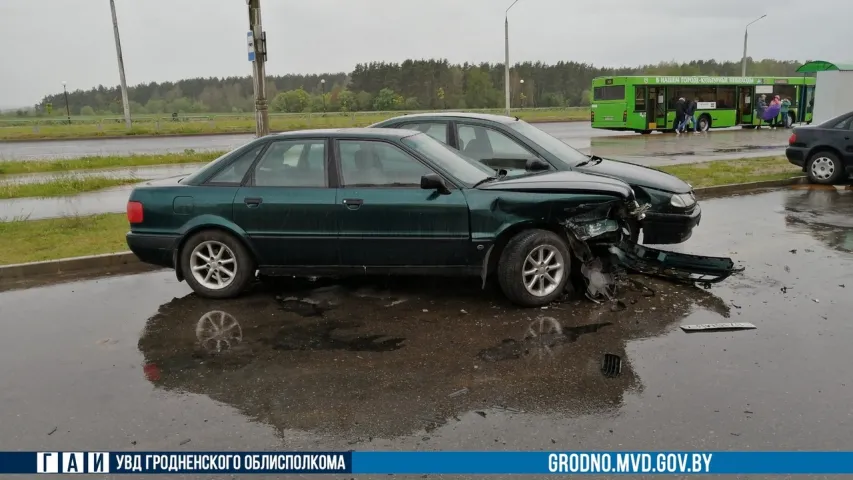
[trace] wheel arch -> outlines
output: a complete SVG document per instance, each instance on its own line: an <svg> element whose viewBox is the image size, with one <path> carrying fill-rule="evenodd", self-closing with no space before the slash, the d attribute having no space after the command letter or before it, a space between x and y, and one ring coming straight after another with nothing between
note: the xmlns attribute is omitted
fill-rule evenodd
<svg viewBox="0 0 853 480"><path fill-rule="evenodd" d="M834 147L827 145L820 145L814 147L810 149L806 158L806 164L811 161L814 156L822 152L827 152L831 153L835 155L843 162L843 157L840 151Z"/></svg>
<svg viewBox="0 0 853 480"><path fill-rule="evenodd" d="M200 231L217 230L228 234L232 236L243 245L249 253L256 264L259 257L254 245L249 241L246 232L234 224L229 223L223 223L221 220L217 222L209 222L195 223L186 227L186 229L179 238L173 251L173 263L178 281L184 281L184 275L180 260L181 253L188 239Z"/></svg>
<svg viewBox="0 0 853 480"><path fill-rule="evenodd" d="M562 226L554 222L538 221L526 221L507 226L506 228L499 232L490 249L483 277L484 281L496 271L498 263L506 246L511 238L526 230L539 229L551 231L562 238L566 238L566 233ZM571 247L567 241L566 246L570 253L573 253Z"/></svg>

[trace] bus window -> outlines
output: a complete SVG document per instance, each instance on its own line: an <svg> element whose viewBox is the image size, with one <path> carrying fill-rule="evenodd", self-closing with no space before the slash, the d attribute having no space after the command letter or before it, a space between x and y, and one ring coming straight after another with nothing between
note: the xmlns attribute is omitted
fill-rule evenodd
<svg viewBox="0 0 853 480"><path fill-rule="evenodd" d="M789 98L794 102L796 98L796 91L797 87L794 85L774 85L773 94L778 95L782 98Z"/></svg>
<svg viewBox="0 0 853 480"><path fill-rule="evenodd" d="M735 98L736 98L736 86L721 86L716 88L716 109L732 109L736 108Z"/></svg>
<svg viewBox="0 0 853 480"><path fill-rule="evenodd" d="M612 86L594 87L593 98L594 101L621 100L625 99L625 85L610 85Z"/></svg>
<svg viewBox="0 0 853 480"><path fill-rule="evenodd" d="M646 87L642 86L636 86L635 89L635 101L634 112L646 112Z"/></svg>

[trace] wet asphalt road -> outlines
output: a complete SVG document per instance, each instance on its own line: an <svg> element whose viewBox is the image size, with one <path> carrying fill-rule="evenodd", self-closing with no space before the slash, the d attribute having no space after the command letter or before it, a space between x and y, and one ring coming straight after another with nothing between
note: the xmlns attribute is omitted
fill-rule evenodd
<svg viewBox="0 0 853 480"><path fill-rule="evenodd" d="M703 220L692 238L677 250L734 257L746 271L708 289L679 286L638 276L657 293L652 297L623 289L627 310L619 313L581 299L534 311L512 308L494 290L480 291L477 282L422 279L311 285L282 282L257 287L252 294L234 301L202 301L167 271L0 292L0 312L4 333L0 338L0 450L261 450L265 449L548 450L845 450L853 441L853 372L848 368L853 326L850 321L853 256L853 191L794 189L703 201ZM731 321L754 323L756 331L684 333L678 325ZM605 379L599 369L603 353L619 354L624 362L621 376Z"/></svg>

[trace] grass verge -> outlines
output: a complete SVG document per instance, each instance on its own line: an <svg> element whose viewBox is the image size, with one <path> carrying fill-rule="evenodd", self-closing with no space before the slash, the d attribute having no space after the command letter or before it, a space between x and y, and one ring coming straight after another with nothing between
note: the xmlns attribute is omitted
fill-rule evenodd
<svg viewBox="0 0 853 480"><path fill-rule="evenodd" d="M67 176L42 182L26 183L14 183L0 184L0 199L7 199L31 197L53 197L71 195L103 189L116 186L138 183L142 180L135 178L113 178L93 176L88 177L78 176Z"/></svg>
<svg viewBox="0 0 853 480"><path fill-rule="evenodd" d="M196 152L191 149L181 153L113 156L93 156L70 159L35 161L0 161L0 175L5 175L54 172L64 172L77 170L131 167L172 165L199 163L206 163L220 156L226 152Z"/></svg>
<svg viewBox="0 0 853 480"><path fill-rule="evenodd" d="M88 255L126 251L125 233L129 230L125 214L105 214L101 215L69 217L65 218L25 221L0 222L0 236L3 240L0 244L0 265L40 261Z"/></svg>
<svg viewBox="0 0 853 480"><path fill-rule="evenodd" d="M129 230L125 214L104 214L100 215L29 221L17 220L0 224L0 236L4 241L0 242L0 265L127 251L124 234ZM680 177L697 187L703 187L789 178L800 175L799 169L788 163L784 157L763 157L759 158L714 161L705 163L671 166L660 169Z"/></svg>
<svg viewBox="0 0 853 480"><path fill-rule="evenodd" d="M167 118L157 118L150 116L143 116L138 118L131 129L126 129L123 122L89 120L68 124L38 124L36 119L28 125L0 126L0 141L49 139L167 135L183 135L229 133L255 133L255 121L252 115L210 114L208 119L196 117L188 121L173 121ZM322 128L362 127L407 113L400 111L387 112L349 113L276 114L270 115L270 129L275 132ZM513 111L513 115L532 123L589 120L589 108L566 108L564 109L537 109ZM497 110L489 113L502 113Z"/></svg>
<svg viewBox="0 0 853 480"><path fill-rule="evenodd" d="M783 156L748 158L729 160L718 160L708 162L660 167L657 169L676 176L689 183L695 188L723 185L785 179L803 175L800 168L792 164Z"/></svg>

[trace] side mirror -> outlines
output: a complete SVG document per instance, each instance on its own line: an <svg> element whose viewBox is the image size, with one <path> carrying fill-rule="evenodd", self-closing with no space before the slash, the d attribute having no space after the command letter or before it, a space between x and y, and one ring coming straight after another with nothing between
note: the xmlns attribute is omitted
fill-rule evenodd
<svg viewBox="0 0 853 480"><path fill-rule="evenodd" d="M429 173L422 176L420 183L421 189L433 190L437 190L440 194L449 194L450 192L443 178L438 175L434 173Z"/></svg>
<svg viewBox="0 0 853 480"><path fill-rule="evenodd" d="M531 158L526 161L525 168L528 171L543 171L550 170L551 168L550 164L538 158Z"/></svg>

